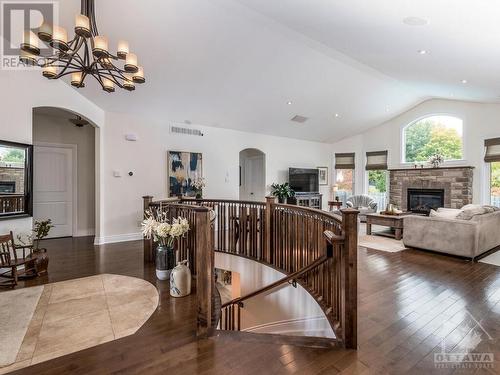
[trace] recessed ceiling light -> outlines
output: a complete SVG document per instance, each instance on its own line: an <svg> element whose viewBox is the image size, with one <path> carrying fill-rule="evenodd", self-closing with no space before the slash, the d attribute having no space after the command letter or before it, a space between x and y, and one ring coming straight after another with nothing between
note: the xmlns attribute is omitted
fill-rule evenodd
<svg viewBox="0 0 500 375"><path fill-rule="evenodd" d="M429 22L428 20L423 18L414 16L410 16L403 19L403 23L410 26L423 26L428 24Z"/></svg>
<svg viewBox="0 0 500 375"><path fill-rule="evenodd" d="M427 50L421 49L422 50L418 50L418 53L422 55L423 55L427 54Z"/></svg>
<svg viewBox="0 0 500 375"><path fill-rule="evenodd" d="M292 104L292 101L288 101L287 104L290 105Z"/></svg>
<svg viewBox="0 0 500 375"><path fill-rule="evenodd" d="M461 82L462 84L466 84L468 81L466 79L462 79Z"/></svg>
<svg viewBox="0 0 500 375"><path fill-rule="evenodd" d="M335 116L337 119L340 115L337 113L335 113L334 117Z"/></svg>

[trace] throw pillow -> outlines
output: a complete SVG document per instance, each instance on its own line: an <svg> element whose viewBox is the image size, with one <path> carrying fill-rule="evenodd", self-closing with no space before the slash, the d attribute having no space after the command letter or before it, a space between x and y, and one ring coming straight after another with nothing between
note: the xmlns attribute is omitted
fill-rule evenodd
<svg viewBox="0 0 500 375"><path fill-rule="evenodd" d="M429 216L432 217L436 217L450 219L455 219L461 212L461 210L457 209L438 208L438 210L431 210Z"/></svg>
<svg viewBox="0 0 500 375"><path fill-rule="evenodd" d="M473 208L465 209L457 216L457 219L467 220L471 220L474 216L478 215L482 215L486 213L488 213L488 211L486 208L479 206Z"/></svg>

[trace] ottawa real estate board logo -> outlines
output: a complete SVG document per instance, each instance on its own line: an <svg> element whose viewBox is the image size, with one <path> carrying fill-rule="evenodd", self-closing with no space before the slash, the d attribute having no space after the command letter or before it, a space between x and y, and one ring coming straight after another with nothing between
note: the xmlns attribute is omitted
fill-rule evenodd
<svg viewBox="0 0 500 375"><path fill-rule="evenodd" d="M52 53L53 49L47 44L40 41L36 36L42 25L52 28L54 24L57 25L58 3L54 1L0 1L0 61L0 69L9 70L26 70L35 68L20 61L19 57L21 53L20 45L28 38L39 43L40 55L48 56ZM35 58L39 65L43 63L44 58Z"/></svg>
<svg viewBox="0 0 500 375"><path fill-rule="evenodd" d="M443 325L437 334L442 337L440 349L434 352L434 367L440 369L494 369L494 353L490 349L495 347L496 340L491 336L479 320L477 320L469 311L465 310L463 316L458 317L461 319L460 327L454 327ZM457 343L457 334L461 340ZM461 331L465 333L465 336L460 335Z"/></svg>

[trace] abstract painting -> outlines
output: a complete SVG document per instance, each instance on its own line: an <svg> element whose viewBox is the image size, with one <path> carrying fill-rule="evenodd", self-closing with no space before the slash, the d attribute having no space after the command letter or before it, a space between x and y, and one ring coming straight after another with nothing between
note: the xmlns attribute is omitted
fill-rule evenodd
<svg viewBox="0 0 500 375"><path fill-rule="evenodd" d="M174 151L168 151L168 173L169 197L182 195L183 196L195 196L195 191L193 190L192 183L198 179L203 177L202 174L202 153L197 153Z"/></svg>

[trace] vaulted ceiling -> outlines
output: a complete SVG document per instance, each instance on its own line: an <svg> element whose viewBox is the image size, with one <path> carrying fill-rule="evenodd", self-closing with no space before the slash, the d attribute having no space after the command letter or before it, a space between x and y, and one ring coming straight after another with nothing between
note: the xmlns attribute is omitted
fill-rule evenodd
<svg viewBox="0 0 500 375"><path fill-rule="evenodd" d="M164 0L160 1L96 0L99 33L110 38L110 46L116 46L119 39L128 39L132 51L137 53L146 73L147 82L134 92L103 93L95 84L88 84L80 92L105 110L165 118L165 127L172 121L221 127L310 140L333 141L362 131L379 124L430 97L441 97L482 101L496 101L500 94L500 4L485 0L468 1L464 0L373 0ZM78 0L60 1L60 22L69 29L79 8ZM422 26L408 26L402 21L407 17L420 17L428 22ZM302 124L289 121L296 114L309 119ZM427 54L419 54L418 50L427 50Z"/></svg>

